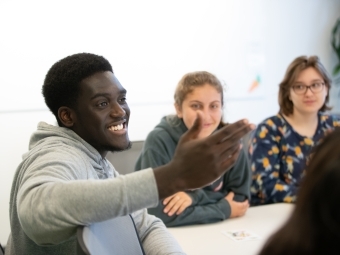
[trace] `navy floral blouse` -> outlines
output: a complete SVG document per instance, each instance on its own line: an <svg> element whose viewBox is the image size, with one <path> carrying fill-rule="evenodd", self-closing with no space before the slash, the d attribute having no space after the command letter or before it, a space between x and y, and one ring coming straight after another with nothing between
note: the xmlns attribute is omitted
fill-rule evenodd
<svg viewBox="0 0 340 255"><path fill-rule="evenodd" d="M251 205L256 205L283 202L292 203L296 201L296 194L301 180L305 173L305 168L308 163L308 157L313 147L318 144L327 132L335 127L340 127L340 120L334 116L319 113L319 121L317 129L313 137L300 136L285 119L280 113L267 119L260 123L254 133L250 144L249 153L250 157L252 174L251 195Z"/></svg>

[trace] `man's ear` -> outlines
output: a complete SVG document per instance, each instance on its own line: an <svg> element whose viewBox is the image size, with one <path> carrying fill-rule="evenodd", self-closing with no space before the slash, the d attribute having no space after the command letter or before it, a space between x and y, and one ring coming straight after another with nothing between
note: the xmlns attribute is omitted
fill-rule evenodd
<svg viewBox="0 0 340 255"><path fill-rule="evenodd" d="M177 117L179 118L183 118L183 113L182 115L181 107L176 103L174 104L176 111Z"/></svg>
<svg viewBox="0 0 340 255"><path fill-rule="evenodd" d="M75 112L71 108L64 106L63 106L58 109L58 117L60 121L61 121L64 126L69 128L73 126L76 118L76 116Z"/></svg>

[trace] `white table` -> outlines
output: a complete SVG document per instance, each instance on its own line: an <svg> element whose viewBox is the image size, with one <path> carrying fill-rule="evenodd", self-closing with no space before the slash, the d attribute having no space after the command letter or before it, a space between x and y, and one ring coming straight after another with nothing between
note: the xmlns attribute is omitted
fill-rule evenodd
<svg viewBox="0 0 340 255"><path fill-rule="evenodd" d="M255 255L258 253L268 237L283 224L284 224L290 215L294 207L292 204L279 203L277 204L265 205L253 207L250 207L247 211L245 216L239 218L229 219L222 222L207 224L168 228L168 229L178 241L184 250L189 255L218 255L222 254L235 255ZM248 241L235 241L221 232L226 231L233 231L240 229L246 229L260 236L260 239Z"/></svg>

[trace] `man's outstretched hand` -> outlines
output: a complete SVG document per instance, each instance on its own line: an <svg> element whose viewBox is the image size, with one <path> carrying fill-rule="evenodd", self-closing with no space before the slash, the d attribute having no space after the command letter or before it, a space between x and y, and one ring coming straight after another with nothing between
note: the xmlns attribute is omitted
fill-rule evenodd
<svg viewBox="0 0 340 255"><path fill-rule="evenodd" d="M154 171L159 193L159 198L162 199L180 191L191 189L200 188L212 182L217 179L234 165L239 155L241 147L240 139L249 132L255 128L255 125L249 123L244 119L228 125L221 128L216 132L206 138L196 139L202 128L202 115L198 112L196 120L194 124L181 138L176 149L173 159L166 165L155 168Z"/></svg>

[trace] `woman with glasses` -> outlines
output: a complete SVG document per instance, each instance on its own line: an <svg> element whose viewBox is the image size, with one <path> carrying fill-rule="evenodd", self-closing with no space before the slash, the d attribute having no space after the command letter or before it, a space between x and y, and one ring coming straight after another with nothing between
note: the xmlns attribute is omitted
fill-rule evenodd
<svg viewBox="0 0 340 255"><path fill-rule="evenodd" d="M327 72L317 56L305 57L307 56L300 56L293 61L289 66L283 80L279 86L279 103L280 109L278 114L266 119L258 125L251 142L249 151L251 160L251 168L253 174L251 188L251 205L256 205L283 202L292 203L296 201L296 196L301 180L305 174L305 170L311 149L320 142L324 135L336 126L340 126L340 120L334 116L325 114L325 111L332 109L327 105L329 99L329 92L331 85L331 80Z"/></svg>

